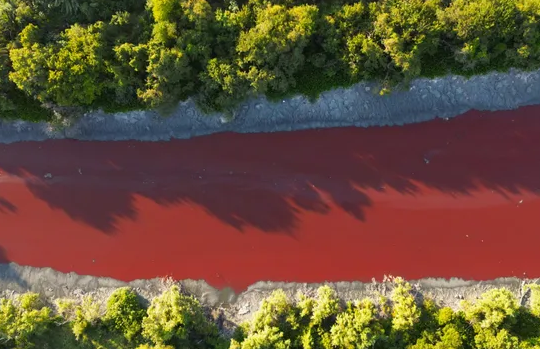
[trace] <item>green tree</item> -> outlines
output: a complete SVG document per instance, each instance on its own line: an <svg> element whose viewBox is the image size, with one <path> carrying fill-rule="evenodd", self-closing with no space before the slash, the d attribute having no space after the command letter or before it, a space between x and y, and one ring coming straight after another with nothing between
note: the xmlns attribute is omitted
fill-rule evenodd
<svg viewBox="0 0 540 349"><path fill-rule="evenodd" d="M392 309L392 329L396 331L410 331L420 319L421 313L411 292L411 285L400 278L397 278L395 287L392 294L391 299L393 304Z"/></svg>
<svg viewBox="0 0 540 349"><path fill-rule="evenodd" d="M113 48L114 54L114 58L108 62L108 70L113 76L111 84L108 88L114 92L114 103L121 105L133 105L138 104L138 99L137 92L144 88L147 77L146 70L148 58L148 53L147 46L143 44L122 43Z"/></svg>
<svg viewBox="0 0 540 349"><path fill-rule="evenodd" d="M516 5L519 14L515 32L513 49L510 49L506 52L514 66L526 68L536 68L540 66L540 2L536 0L517 0Z"/></svg>
<svg viewBox="0 0 540 349"><path fill-rule="evenodd" d="M294 74L303 66L305 59L303 51L308 44L315 27L315 21L318 11L317 7L310 5L304 5L288 8L281 5L273 5L267 4L256 10L256 26L241 32L237 47L239 70L239 75L248 80L256 93L264 93L270 91L285 92L295 85Z"/></svg>
<svg viewBox="0 0 540 349"><path fill-rule="evenodd" d="M384 0L373 6L374 28L375 33L384 47L384 51L390 56L391 60L399 75L398 80L404 79L408 81L420 75L422 70L422 58L433 54L437 51L441 29L437 14L441 7L441 0Z"/></svg>
<svg viewBox="0 0 540 349"><path fill-rule="evenodd" d="M21 90L31 96L43 101L47 100L48 75L48 62L53 53L49 47L45 46L38 42L40 34L39 28L32 24L30 24L23 29L19 35L20 47L14 47L10 49L9 56L12 63L12 70L9 74L9 79Z"/></svg>
<svg viewBox="0 0 540 349"><path fill-rule="evenodd" d="M154 345L144 344L139 346L135 349L174 349L174 347L173 346L158 344Z"/></svg>
<svg viewBox="0 0 540 349"><path fill-rule="evenodd" d="M460 349L465 348L472 338L469 334L467 328L463 322L461 316L455 313L451 308L446 307L438 310L437 319L437 328L424 330L419 338L414 345L411 346L410 349Z"/></svg>
<svg viewBox="0 0 540 349"><path fill-rule="evenodd" d="M102 58L104 53L104 45L103 36L104 22L98 22L87 27L76 25L69 28L63 33L58 50L48 60L49 72L47 93L51 99L60 105L91 105L101 94L109 79L106 73L106 65Z"/></svg>
<svg viewBox="0 0 540 349"><path fill-rule="evenodd" d="M100 305L90 296L85 296L80 304L76 304L73 300L60 299L56 300L56 304L58 312L65 320L69 321L70 326L75 337L78 340L87 338L87 331L98 324L101 319Z"/></svg>
<svg viewBox="0 0 540 349"><path fill-rule="evenodd" d="M201 83L201 87L196 97L196 101L199 107L206 112L221 111L232 113L233 109L243 100L251 94L250 83L245 77L241 75L236 60L236 48L241 31L246 29L253 21L253 12L251 6L243 6L241 9L233 3L227 11L219 8L215 11L215 17L213 33L215 33L215 41L213 44L213 49L215 57L209 60L204 70L200 75Z"/></svg>
<svg viewBox="0 0 540 349"><path fill-rule="evenodd" d="M147 311L147 317L144 318L142 323L143 331L143 336L157 344L193 348L206 348L204 349L218 348L221 344L216 326L208 321L199 302L195 298L181 294L178 286L173 286L161 295L153 299L151 304Z"/></svg>
<svg viewBox="0 0 540 349"><path fill-rule="evenodd" d="M53 322L50 308L42 306L38 294L32 293L27 293L17 297L14 301L3 299L0 300L0 338L11 347L24 348L30 347L32 338L40 334L44 333Z"/></svg>
<svg viewBox="0 0 540 349"><path fill-rule="evenodd" d="M122 333L127 340L130 341L141 332L141 324L145 314L145 311L140 304L135 292L129 288L119 288L112 293L107 302L107 307L105 315L103 319L106 325L111 329Z"/></svg>
<svg viewBox="0 0 540 349"><path fill-rule="evenodd" d="M377 310L372 301L366 299L355 304L349 303L345 312L338 314L335 324L332 325L331 331L331 340L332 344L335 348L350 349L366 349L373 348L376 342L384 335L384 331L377 317Z"/></svg>
<svg viewBox="0 0 540 349"><path fill-rule="evenodd" d="M41 101L51 100L60 105L90 105L100 94L106 83L105 65L102 59L103 51L102 31L103 23L99 22L86 28L76 25L69 28L61 35L61 41L57 44L44 45L40 43L40 32L38 27L32 24L28 25L20 34L20 43L22 47L10 49L10 53L13 69L9 76L18 88Z"/></svg>
<svg viewBox="0 0 540 349"><path fill-rule="evenodd" d="M263 329L266 327L278 327L287 332L291 332L289 321L294 312L294 308L287 296L282 290L276 290L267 298L263 300L258 310L254 315L249 327L249 332L255 332Z"/></svg>
<svg viewBox="0 0 540 349"><path fill-rule="evenodd" d="M212 55L212 45L214 41L212 33L214 17L211 6L204 0L183 0L178 3L167 0L162 0L151 3L152 12L156 21L153 30L153 37L148 46L149 61L147 69L148 77L146 84L146 88L139 91L139 97L147 103L154 106L163 105L172 105L180 100L184 100L196 93L199 86L199 74L203 71Z"/></svg>
<svg viewBox="0 0 540 349"><path fill-rule="evenodd" d="M196 100L200 108L205 112L220 111L230 112L243 100L249 96L250 92L249 81L240 75L235 64L223 59L214 58L208 61L206 69L201 75L202 86Z"/></svg>
<svg viewBox="0 0 540 349"><path fill-rule="evenodd" d="M325 68L325 73L333 75L339 71L341 66L346 67L346 73L356 80L361 79L370 79L383 75L388 64L388 60L381 45L373 34L374 29L369 6L364 2L360 1L352 4L345 4L336 11L325 16L322 27L323 40L322 45L326 58L327 64L313 64L321 68ZM336 59L338 64L333 64Z"/></svg>
<svg viewBox="0 0 540 349"><path fill-rule="evenodd" d="M276 290L268 297L262 301L258 310L254 315L252 320L242 325L231 344L231 349L281 348L286 349L292 347L294 341L298 332L296 320L296 309L282 290Z"/></svg>
<svg viewBox="0 0 540 349"><path fill-rule="evenodd" d="M258 331L251 334L240 343L233 339L231 341L230 349L287 349L291 348L291 341L288 339L284 339L284 334L276 327L265 326L265 327Z"/></svg>
<svg viewBox="0 0 540 349"><path fill-rule="evenodd" d="M317 292L318 296L316 300L308 299L304 298L299 305L302 315L309 315L309 323L305 328L301 336L302 347L306 349L327 349L332 348L332 343L331 328L341 310L339 302L334 290L328 286L321 286Z"/></svg>
<svg viewBox="0 0 540 349"><path fill-rule="evenodd" d="M526 285L524 291L529 291L530 293L530 310L531 314L535 316L540 318L540 285L536 284L528 284L530 285Z"/></svg>
<svg viewBox="0 0 540 349"><path fill-rule="evenodd" d="M504 325L512 324L515 320L518 309L518 305L514 296L509 290L502 288L504 289L493 289L486 292L481 296L479 300L472 304L466 301L462 302L462 306L464 310L465 317L475 328L482 329L497 329Z"/></svg>
<svg viewBox="0 0 540 349"><path fill-rule="evenodd" d="M450 38L456 59L465 70L472 70L479 67L486 66L498 59L504 58L503 54L512 42L517 15L516 1L512 0L453 0L448 7L439 12L439 18Z"/></svg>
<svg viewBox="0 0 540 349"><path fill-rule="evenodd" d="M4 48L0 48L0 113L11 111L15 110L15 105L11 99L9 93L11 89L10 88L12 84L9 80L9 69L10 63L8 54L8 50Z"/></svg>
<svg viewBox="0 0 540 349"><path fill-rule="evenodd" d="M515 349L520 347L519 339L515 336L511 335L506 329L502 329L498 331L489 328L480 330L475 337L475 344L476 348L481 349Z"/></svg>

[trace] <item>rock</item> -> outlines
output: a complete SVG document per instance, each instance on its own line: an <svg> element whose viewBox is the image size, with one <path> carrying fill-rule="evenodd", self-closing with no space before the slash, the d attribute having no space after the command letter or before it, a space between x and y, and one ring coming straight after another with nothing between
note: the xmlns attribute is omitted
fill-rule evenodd
<svg viewBox="0 0 540 349"><path fill-rule="evenodd" d="M238 315L245 315L249 313L250 311L250 307L249 303L246 303L241 306L238 312Z"/></svg>
<svg viewBox="0 0 540 349"><path fill-rule="evenodd" d="M46 173L44 176L44 178L49 179L53 177L51 173Z"/></svg>

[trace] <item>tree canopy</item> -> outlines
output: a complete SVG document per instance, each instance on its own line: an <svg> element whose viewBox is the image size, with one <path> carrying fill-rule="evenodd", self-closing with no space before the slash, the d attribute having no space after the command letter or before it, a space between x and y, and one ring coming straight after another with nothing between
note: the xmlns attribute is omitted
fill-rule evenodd
<svg viewBox="0 0 540 349"><path fill-rule="evenodd" d="M313 96L331 87L342 86L363 80L376 80L384 87L405 86L414 78L452 73L469 75L510 68L535 69L540 67L540 0L402 0L307 2L296 0L229 0L222 2L211 0L54 0L0 0L0 110L10 115L22 109L31 102L112 110L173 106L191 97L206 112L233 110L241 101L254 95L283 96L300 92Z"/></svg>

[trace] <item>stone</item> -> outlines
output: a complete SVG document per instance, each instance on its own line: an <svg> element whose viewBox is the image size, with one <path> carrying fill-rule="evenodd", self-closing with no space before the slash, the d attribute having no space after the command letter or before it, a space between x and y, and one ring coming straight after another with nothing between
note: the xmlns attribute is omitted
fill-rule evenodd
<svg viewBox="0 0 540 349"><path fill-rule="evenodd" d="M245 315L249 313L250 311L249 303L246 303L241 306L238 312L238 315Z"/></svg>

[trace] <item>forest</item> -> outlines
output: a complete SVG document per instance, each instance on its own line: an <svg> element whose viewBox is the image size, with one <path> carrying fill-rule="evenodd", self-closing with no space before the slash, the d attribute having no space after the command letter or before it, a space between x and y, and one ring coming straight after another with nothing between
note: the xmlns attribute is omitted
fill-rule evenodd
<svg viewBox="0 0 540 349"><path fill-rule="evenodd" d="M540 68L540 0L330 0L0 0L0 116L39 121L50 117L50 106L70 107L88 110L100 108L109 112L151 108L166 111L191 97L206 114L218 111L230 113L241 101L256 95L265 95L272 100L300 93L314 99L323 91L364 81L377 81L381 87L377 92L383 94L405 87L413 78L439 76L451 73L468 76L513 68L529 70Z"/></svg>
<svg viewBox="0 0 540 349"><path fill-rule="evenodd" d="M217 308L204 308L196 298L184 293L177 285L169 287L145 305L131 288L117 288L103 304L86 295L77 300L56 299L54 304L46 304L38 294L30 293L0 298L0 348L7 349L51 348L58 349L114 348L153 349L381 349L529 349L540 348L540 284L525 284L520 301L509 290L502 288L488 290L474 301L462 300L458 311L437 303L400 278L394 278L388 298L379 293L378 299L369 298L345 303L330 286L321 286L315 295L308 296L300 293L293 299L278 289L263 301L250 320L229 331L223 331L223 318Z"/></svg>

